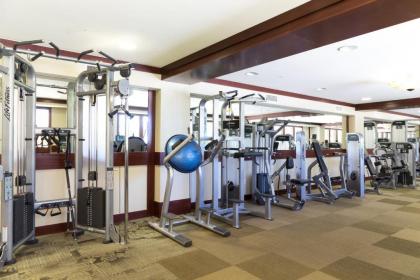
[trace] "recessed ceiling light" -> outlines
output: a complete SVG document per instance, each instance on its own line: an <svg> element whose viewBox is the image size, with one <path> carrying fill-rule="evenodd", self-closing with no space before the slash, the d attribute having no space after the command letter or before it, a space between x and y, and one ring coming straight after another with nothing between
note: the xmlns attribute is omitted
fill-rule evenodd
<svg viewBox="0 0 420 280"><path fill-rule="evenodd" d="M347 52L356 50L358 47L355 45L349 45L347 46L342 46L337 49L338 51L343 52Z"/></svg>
<svg viewBox="0 0 420 280"><path fill-rule="evenodd" d="M137 49L137 45L134 42L130 41L127 41L119 43L119 48L126 51L130 51L135 50Z"/></svg>
<svg viewBox="0 0 420 280"><path fill-rule="evenodd" d="M373 99L370 97L362 97L361 100L364 101L369 101Z"/></svg>
<svg viewBox="0 0 420 280"><path fill-rule="evenodd" d="M250 76L256 76L260 73L254 72L250 71L252 72L246 72L245 75Z"/></svg>
<svg viewBox="0 0 420 280"><path fill-rule="evenodd" d="M320 87L315 90L320 91L324 91L328 89L324 87Z"/></svg>

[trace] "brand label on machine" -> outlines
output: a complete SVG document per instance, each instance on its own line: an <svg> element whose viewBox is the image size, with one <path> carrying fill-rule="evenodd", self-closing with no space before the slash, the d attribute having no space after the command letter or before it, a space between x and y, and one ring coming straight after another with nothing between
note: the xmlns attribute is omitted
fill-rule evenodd
<svg viewBox="0 0 420 280"><path fill-rule="evenodd" d="M8 232L8 228L6 227L2 227L2 242L5 243L7 242Z"/></svg>
<svg viewBox="0 0 420 280"><path fill-rule="evenodd" d="M114 173L112 168L108 168L106 172L106 175L107 187L109 190L113 189L113 183L114 177Z"/></svg>
<svg viewBox="0 0 420 280"><path fill-rule="evenodd" d="M13 177L10 175L5 174L4 177L4 199L7 201L12 199L13 195Z"/></svg>
<svg viewBox="0 0 420 280"><path fill-rule="evenodd" d="M4 100L3 113L6 118L10 121L10 88L8 87L7 86L5 92L4 96Z"/></svg>

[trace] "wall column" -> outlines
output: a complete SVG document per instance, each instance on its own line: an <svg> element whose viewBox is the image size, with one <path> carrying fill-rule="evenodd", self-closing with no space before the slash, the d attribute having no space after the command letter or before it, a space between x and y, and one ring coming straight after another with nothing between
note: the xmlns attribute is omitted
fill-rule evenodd
<svg viewBox="0 0 420 280"><path fill-rule="evenodd" d="M359 133L365 134L364 133L364 124L365 116L363 112L356 111L355 114L356 115L348 116L348 132Z"/></svg>

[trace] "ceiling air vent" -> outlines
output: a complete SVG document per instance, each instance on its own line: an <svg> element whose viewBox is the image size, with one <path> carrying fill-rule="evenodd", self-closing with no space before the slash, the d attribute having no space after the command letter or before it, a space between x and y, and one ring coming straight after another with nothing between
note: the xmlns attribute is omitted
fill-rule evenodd
<svg viewBox="0 0 420 280"><path fill-rule="evenodd" d="M266 95L265 97L267 101L276 102L277 102L277 96L271 95Z"/></svg>

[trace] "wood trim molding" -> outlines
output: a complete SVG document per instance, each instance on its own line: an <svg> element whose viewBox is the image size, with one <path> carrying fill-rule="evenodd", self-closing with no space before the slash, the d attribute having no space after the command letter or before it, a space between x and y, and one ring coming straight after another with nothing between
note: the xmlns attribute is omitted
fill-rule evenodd
<svg viewBox="0 0 420 280"><path fill-rule="evenodd" d="M272 158L273 159L287 159L285 158L291 157L296 158L296 152L293 150L281 150L273 153ZM324 158L325 157L335 157L339 156L338 154L346 153L346 149L324 149L322 150ZM313 150L307 150L306 153L306 157L309 158L315 158L315 154Z"/></svg>
<svg viewBox="0 0 420 280"><path fill-rule="evenodd" d="M343 40L418 18L420 13L420 1L416 0L316 0L307 3L237 34L163 67L162 72L162 79L190 84L208 80L251 67L286 57Z"/></svg>
<svg viewBox="0 0 420 280"><path fill-rule="evenodd" d="M60 223L41 226L36 227L35 231L35 235L38 236L46 235L48 234L61 233L65 232L67 229L67 223L63 222L65 223ZM149 216L147 210L143 210L139 211L129 212L129 220L134 220L142 218ZM124 221L124 214L117 214L115 215L114 216L114 222L116 223L120 223Z"/></svg>
<svg viewBox="0 0 420 280"><path fill-rule="evenodd" d="M150 155L150 160L147 167L147 208L149 215L153 215L156 210L154 202L155 188L155 168L156 158L160 157L160 153L156 153L156 111L156 96L157 92L154 90L149 90L148 93L148 143L148 152Z"/></svg>
<svg viewBox="0 0 420 280"><path fill-rule="evenodd" d="M229 65L216 65L219 64L231 64L232 56L234 56L244 49L257 45L264 41L268 40L267 36L273 38L272 32L283 26L286 26L295 21L330 5L342 0L319 0L317 1L311 1L252 27L196 52L174 62L162 67L162 78L189 83L193 83L210 79L226 74L226 67ZM245 62L239 61L242 69L250 67ZM206 69L211 73L204 74L200 72ZM206 63L213 64L208 67L203 67ZM236 69L230 72L238 71L240 69ZM257 63L251 66L254 66L262 63Z"/></svg>
<svg viewBox="0 0 420 280"><path fill-rule="evenodd" d="M151 73L156 74L160 74L162 70L158 67L150 66L137 63L133 63L134 70ZM36 52L40 52L42 51L49 54L55 55L55 50L51 47L42 46L38 45L29 45L24 47L25 49ZM104 63L113 63L108 59L101 56L91 55L87 55L82 58L85 60L96 62L96 61L100 61ZM61 50L61 55L72 58L77 58L79 55L79 53L71 51L65 50ZM4 44L7 47L13 47L16 41L0 38L0 43ZM119 63L127 63L127 61L119 60L117 59Z"/></svg>
<svg viewBox="0 0 420 280"><path fill-rule="evenodd" d="M391 100L386 101L357 104L355 105L355 109L358 111L369 110L392 111L393 110L400 109L415 108L420 107L420 98L411 98L407 99Z"/></svg>
<svg viewBox="0 0 420 280"><path fill-rule="evenodd" d="M67 104L67 100L61 99L55 99L49 98L37 97L36 100L36 102L47 103L65 104Z"/></svg>
<svg viewBox="0 0 420 280"><path fill-rule="evenodd" d="M397 112L393 111L382 110L383 112L392 114L406 117L414 119L420 119L420 115L415 115L401 112Z"/></svg>
<svg viewBox="0 0 420 280"><path fill-rule="evenodd" d="M321 115L316 113L312 113L301 111L286 111L288 112L283 112L271 113L256 115L248 116L244 117L248 120L254 120L266 118L276 118L283 117L302 116L310 116Z"/></svg>
<svg viewBox="0 0 420 280"><path fill-rule="evenodd" d="M64 165L65 155L62 153L36 152L36 170L62 169L64 169ZM160 159L161 155L160 153L152 152L129 152L129 166L145 165L152 166L156 165L156 158ZM114 166L124 166L124 153L114 153ZM70 159L73 166L74 166L74 154L70 154Z"/></svg>
<svg viewBox="0 0 420 280"><path fill-rule="evenodd" d="M212 79L206 82L210 83L237 88L239 88L254 91L256 91L268 93L283 96L308 100L326 103L350 107L354 107L354 104L330 99L312 96L302 94L298 93L289 92L276 89L258 86L237 82L230 81L221 79Z"/></svg>

